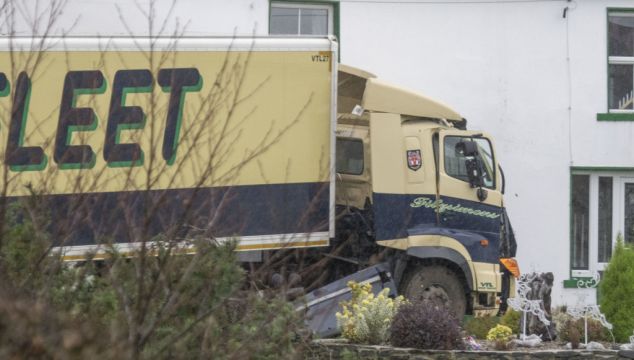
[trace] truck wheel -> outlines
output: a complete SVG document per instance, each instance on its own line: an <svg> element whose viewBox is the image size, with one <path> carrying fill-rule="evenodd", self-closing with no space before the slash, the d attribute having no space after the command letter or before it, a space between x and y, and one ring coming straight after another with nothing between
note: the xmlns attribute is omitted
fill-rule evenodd
<svg viewBox="0 0 634 360"><path fill-rule="evenodd" d="M421 266L411 271L404 280L402 287L402 293L409 301L427 300L446 307L453 313L457 320L462 321L466 311L466 294L462 283L456 274L450 269L446 267L437 265L435 266Z"/></svg>

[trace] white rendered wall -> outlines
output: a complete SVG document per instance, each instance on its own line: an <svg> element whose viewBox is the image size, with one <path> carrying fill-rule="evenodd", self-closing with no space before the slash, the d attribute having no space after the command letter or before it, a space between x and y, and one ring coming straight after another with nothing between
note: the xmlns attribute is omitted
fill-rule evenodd
<svg viewBox="0 0 634 360"><path fill-rule="evenodd" d="M634 166L634 123L597 122L595 114L606 111L607 101L606 30L606 7L634 7L632 1L613 1L585 0L568 3L564 1L524 3L502 3L456 4L384 2L374 4L341 2L342 62L369 70L390 81L416 89L453 106L468 119L470 128L484 130L495 136L498 158L505 171L507 182L506 202L519 243L518 258L522 270L552 271L555 275L554 304L575 304L577 290L564 290L562 281L568 278L570 269L569 208L570 166ZM571 7L565 20L562 15L566 5ZM570 67L566 60L570 52Z"/></svg>
<svg viewBox="0 0 634 360"><path fill-rule="evenodd" d="M186 35L226 36L239 35L268 35L268 22L269 2L265 0L102 0L17 0L19 9L27 9L32 13L37 6L43 11L53 1L58 2L67 1L62 15L55 25L55 34L64 33L68 35L91 36L127 36L131 33L136 36L149 35L149 18L153 18L155 25L151 33L158 34L160 28L167 18L164 35L169 36L176 28L185 30ZM30 29L18 15L21 25L18 33L29 35ZM151 2L154 2L155 15L148 16Z"/></svg>

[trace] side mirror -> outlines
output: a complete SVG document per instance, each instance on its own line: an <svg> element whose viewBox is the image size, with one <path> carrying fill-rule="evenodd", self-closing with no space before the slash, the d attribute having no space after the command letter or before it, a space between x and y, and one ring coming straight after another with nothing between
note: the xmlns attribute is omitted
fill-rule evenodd
<svg viewBox="0 0 634 360"><path fill-rule="evenodd" d="M467 169L467 173L470 185L473 188L477 188L477 196L480 201L484 201L488 196L488 192L483 188L484 184L482 165L481 160L479 156L474 156L474 157L467 159L465 163Z"/></svg>
<svg viewBox="0 0 634 360"><path fill-rule="evenodd" d="M460 141L455 146L456 157L460 157L465 158L466 173L471 187L474 188L483 186L481 162L477 145L474 141Z"/></svg>
<svg viewBox="0 0 634 360"><path fill-rule="evenodd" d="M466 170L470 185L472 188L481 187L483 186L482 172L479 158L473 157L465 160Z"/></svg>
<svg viewBox="0 0 634 360"><path fill-rule="evenodd" d="M477 188L477 195L479 200L483 201L487 198L488 194L486 190L482 188L485 185L483 175L484 177L483 165L481 156L479 152L477 143L474 141L460 141L455 146L456 156L465 158L466 173L471 187L473 188Z"/></svg>
<svg viewBox="0 0 634 360"><path fill-rule="evenodd" d="M505 176L503 170L501 166L498 166L499 172L500 170L501 180L501 193L504 194L505 194Z"/></svg>

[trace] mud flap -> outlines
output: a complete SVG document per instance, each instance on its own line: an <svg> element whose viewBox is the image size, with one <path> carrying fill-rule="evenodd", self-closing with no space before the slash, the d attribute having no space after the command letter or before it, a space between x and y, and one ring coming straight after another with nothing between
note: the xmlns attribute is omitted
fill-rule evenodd
<svg viewBox="0 0 634 360"><path fill-rule="evenodd" d="M337 327L336 312L341 311L340 302L350 300L352 295L346 284L350 281L354 281L358 283L371 283L373 294L378 294L383 288L390 288L389 296L393 297L397 296L396 286L393 280L387 263L380 263L380 264L370 267L331 283L308 294L294 304L296 311L305 311L305 323L318 337L330 337L341 333Z"/></svg>

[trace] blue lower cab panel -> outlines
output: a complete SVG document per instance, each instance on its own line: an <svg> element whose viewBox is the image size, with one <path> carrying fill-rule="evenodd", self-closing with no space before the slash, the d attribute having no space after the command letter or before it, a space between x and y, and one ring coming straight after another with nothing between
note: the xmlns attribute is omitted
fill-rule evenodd
<svg viewBox="0 0 634 360"><path fill-rule="evenodd" d="M43 196L40 201L50 212L50 224L49 229L56 246L89 245L105 242L120 243L148 239L161 233L173 238L198 235L220 237L319 232L328 231L329 221L329 183L304 183L184 189L177 189L125 192L93 193ZM10 198L14 202L20 198Z"/></svg>
<svg viewBox="0 0 634 360"><path fill-rule="evenodd" d="M442 196L439 215L436 214L435 194L395 194L373 193L373 201L376 241L404 238L416 235L441 235L454 238L466 247L474 261L493 263L498 263L498 254L500 234L500 216L503 208L466 200ZM488 246L484 247L479 242L484 239L488 240Z"/></svg>

